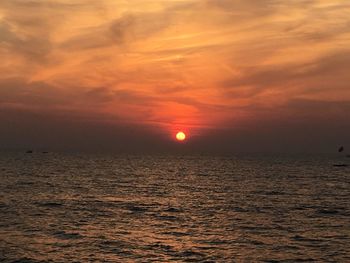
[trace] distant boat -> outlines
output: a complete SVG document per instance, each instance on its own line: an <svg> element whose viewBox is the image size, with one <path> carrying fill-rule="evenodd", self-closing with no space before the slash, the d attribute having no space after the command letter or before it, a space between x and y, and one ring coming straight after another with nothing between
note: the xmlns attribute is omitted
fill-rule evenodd
<svg viewBox="0 0 350 263"><path fill-rule="evenodd" d="M341 163L339 164L333 164L333 167L347 167L348 165L349 164ZM344 147L342 146L340 146L338 150L339 153L342 153L344 151ZM350 158L350 155L349 155L344 156Z"/></svg>
<svg viewBox="0 0 350 263"><path fill-rule="evenodd" d="M44 154L45 154L49 153L46 151L41 152Z"/></svg>
<svg viewBox="0 0 350 263"><path fill-rule="evenodd" d="M30 154L34 152L31 150L26 151L27 154Z"/></svg>

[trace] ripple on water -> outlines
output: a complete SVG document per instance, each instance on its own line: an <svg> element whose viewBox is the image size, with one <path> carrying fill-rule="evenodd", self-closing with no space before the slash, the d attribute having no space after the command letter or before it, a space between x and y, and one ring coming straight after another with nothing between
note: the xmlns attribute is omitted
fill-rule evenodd
<svg viewBox="0 0 350 263"><path fill-rule="evenodd" d="M311 158L254 156L250 157L183 156L106 156L49 154L44 157L15 155L0 156L0 237L0 262L107 262L235 262L334 262L348 262L350 235L348 230L350 182L345 170L335 170L329 165L331 161L322 157Z"/></svg>
<svg viewBox="0 0 350 263"><path fill-rule="evenodd" d="M81 234L73 232L57 231L56 230L53 234L53 236L59 239L80 239L84 238Z"/></svg>

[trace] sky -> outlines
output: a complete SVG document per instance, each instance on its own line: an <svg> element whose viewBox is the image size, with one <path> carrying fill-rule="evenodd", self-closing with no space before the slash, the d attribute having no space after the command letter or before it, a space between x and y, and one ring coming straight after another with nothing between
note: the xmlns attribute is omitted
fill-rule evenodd
<svg viewBox="0 0 350 263"><path fill-rule="evenodd" d="M332 152L340 145L350 146L350 1L339 0L99 0L0 0L0 148L76 149L129 151L174 151L191 150L203 153L213 151L294 152ZM175 133L181 130L186 133L188 140L181 144L175 141Z"/></svg>

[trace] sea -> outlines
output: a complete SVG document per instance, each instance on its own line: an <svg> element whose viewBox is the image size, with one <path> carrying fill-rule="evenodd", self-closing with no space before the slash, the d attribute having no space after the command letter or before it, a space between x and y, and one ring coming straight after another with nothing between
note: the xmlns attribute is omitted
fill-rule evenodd
<svg viewBox="0 0 350 263"><path fill-rule="evenodd" d="M143 155L42 153L9 152L0 154L0 262L32 263L45 262L236 262L350 262L350 167L335 167L334 164L349 164L349 159L335 155L280 155L242 154L221 156L217 155Z"/></svg>

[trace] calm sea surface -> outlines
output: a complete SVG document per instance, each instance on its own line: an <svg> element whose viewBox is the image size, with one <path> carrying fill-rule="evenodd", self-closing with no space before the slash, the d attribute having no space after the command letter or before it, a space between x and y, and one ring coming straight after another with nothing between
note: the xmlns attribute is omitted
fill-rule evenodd
<svg viewBox="0 0 350 263"><path fill-rule="evenodd" d="M349 162L350 160L324 156L304 157L279 157L247 156L227 157L193 156L106 156L32 153L0 154L0 262L211 262L350 262L350 167L332 167L334 163Z"/></svg>

